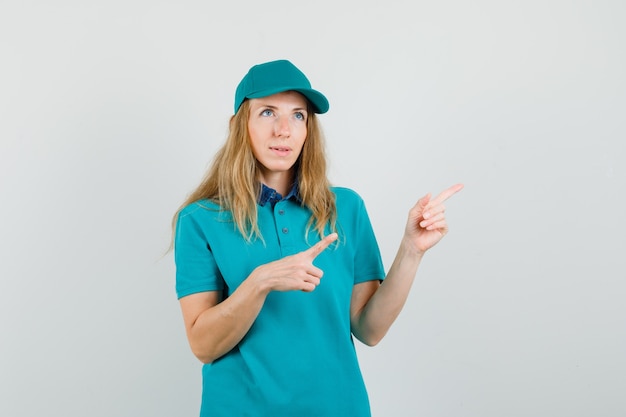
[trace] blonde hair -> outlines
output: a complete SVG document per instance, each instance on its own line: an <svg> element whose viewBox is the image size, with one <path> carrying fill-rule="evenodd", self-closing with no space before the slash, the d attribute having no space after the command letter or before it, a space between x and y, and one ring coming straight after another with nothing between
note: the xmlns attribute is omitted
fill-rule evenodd
<svg viewBox="0 0 626 417"><path fill-rule="evenodd" d="M172 227L174 232L179 212L188 205L204 199L210 200L219 206L220 210L229 212L235 226L248 243L255 238L263 238L257 222L257 201L261 187L259 181L259 163L253 155L247 126L250 112L249 101L244 101L237 113L231 117L228 136L224 145L216 154L210 167L200 184L187 198L177 211L172 221ZM301 203L311 211L311 216L307 225L307 232L313 228L323 238L326 226L332 231L336 231L336 211L335 196L330 187L326 172L326 161L324 137L318 120L309 103L307 123L307 137L300 155L294 166Z"/></svg>

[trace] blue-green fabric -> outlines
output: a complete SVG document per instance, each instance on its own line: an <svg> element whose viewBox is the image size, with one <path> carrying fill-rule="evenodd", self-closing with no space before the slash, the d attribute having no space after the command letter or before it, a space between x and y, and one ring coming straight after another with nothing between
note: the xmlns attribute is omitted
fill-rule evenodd
<svg viewBox="0 0 626 417"><path fill-rule="evenodd" d="M344 188L332 188L336 195L340 243L327 249L315 259L314 264L325 272L320 284L312 293L296 291L270 293L254 324L238 346L214 362L203 366L203 384L201 416L231 417L236 416L361 417L370 416L369 400L357 360L350 329L349 311L352 288L357 283L384 278L384 270L379 250L364 203L354 191ZM306 226L311 213L293 198L258 207L258 222L264 239L246 243L226 214L219 211L213 203L201 201L184 208L178 218L175 239L176 289L179 298L198 292L220 290L230 295L257 266L307 249L321 239L313 230L305 237Z"/></svg>

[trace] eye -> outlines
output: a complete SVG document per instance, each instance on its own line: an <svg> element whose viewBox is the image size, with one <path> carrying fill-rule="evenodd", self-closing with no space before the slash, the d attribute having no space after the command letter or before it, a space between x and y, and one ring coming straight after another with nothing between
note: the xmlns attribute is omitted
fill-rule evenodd
<svg viewBox="0 0 626 417"><path fill-rule="evenodd" d="M295 118L298 120L304 121L306 120L306 116L301 112L296 112L295 114Z"/></svg>
<svg viewBox="0 0 626 417"><path fill-rule="evenodd" d="M268 117L273 115L273 111L269 109L265 109L261 112L261 116Z"/></svg>

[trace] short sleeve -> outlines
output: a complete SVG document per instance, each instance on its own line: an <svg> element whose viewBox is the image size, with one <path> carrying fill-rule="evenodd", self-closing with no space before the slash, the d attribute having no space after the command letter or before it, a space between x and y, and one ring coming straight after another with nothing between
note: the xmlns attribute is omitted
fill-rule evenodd
<svg viewBox="0 0 626 417"><path fill-rule="evenodd" d="M351 254L351 269L353 276L353 284L374 280L384 280L385 272L377 240L364 202L360 195L353 190L341 187L334 187L333 189L337 197L338 221L340 227L345 234L345 238Z"/></svg>
<svg viewBox="0 0 626 417"><path fill-rule="evenodd" d="M355 284L371 280L383 280L385 276L384 268L378 244L371 222L364 204L360 199L357 215L357 231L358 235L357 244L357 249L355 255Z"/></svg>
<svg viewBox="0 0 626 417"><path fill-rule="evenodd" d="M214 258L207 237L208 224L202 224L202 220L211 220L207 217L201 216L203 208L191 206L181 211L178 216L175 232L174 253L176 272L176 292L179 299L189 294L208 291L221 291L224 287L224 282Z"/></svg>

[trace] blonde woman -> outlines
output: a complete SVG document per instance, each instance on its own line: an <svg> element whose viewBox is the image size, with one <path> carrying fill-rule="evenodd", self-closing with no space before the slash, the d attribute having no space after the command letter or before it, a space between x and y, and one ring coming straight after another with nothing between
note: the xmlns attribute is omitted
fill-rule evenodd
<svg viewBox="0 0 626 417"><path fill-rule="evenodd" d="M351 189L330 186L327 176L323 137L316 116L330 109L325 95L311 88L308 78L289 61L279 60L253 66L236 89L234 114L230 122L230 132L201 185L184 202L174 218L175 238L176 288L191 350L204 365L201 416L343 416L370 416L369 400L354 349L353 337L372 347L381 340L403 307L422 256L448 232L443 202L463 187L458 183L435 198L426 195L410 210L405 231L392 267L385 273L378 246L363 200Z"/></svg>

